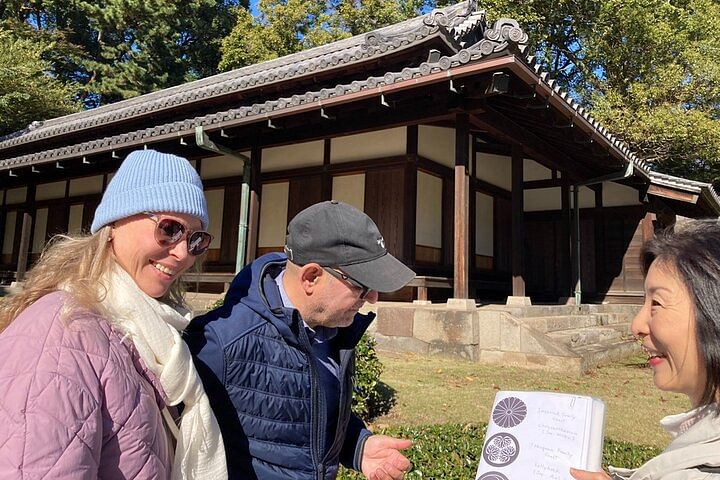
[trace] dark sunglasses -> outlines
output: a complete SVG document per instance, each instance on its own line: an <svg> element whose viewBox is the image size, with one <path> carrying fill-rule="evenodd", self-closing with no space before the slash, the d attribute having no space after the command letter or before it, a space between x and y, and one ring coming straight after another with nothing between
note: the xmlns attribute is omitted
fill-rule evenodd
<svg viewBox="0 0 720 480"><path fill-rule="evenodd" d="M368 287L355 280L351 277L345 273L337 269L330 267L323 267L329 274L338 279L346 282L352 286L361 290L359 298L364 300L367 296L372 290Z"/></svg>
<svg viewBox="0 0 720 480"><path fill-rule="evenodd" d="M157 224L154 233L155 240L161 247L171 247L175 245L186 236L187 246L188 253L194 256L199 256L207 251L213 238L212 235L204 231L186 231L185 225L173 219L167 218L160 218L155 214L148 212L143 212Z"/></svg>

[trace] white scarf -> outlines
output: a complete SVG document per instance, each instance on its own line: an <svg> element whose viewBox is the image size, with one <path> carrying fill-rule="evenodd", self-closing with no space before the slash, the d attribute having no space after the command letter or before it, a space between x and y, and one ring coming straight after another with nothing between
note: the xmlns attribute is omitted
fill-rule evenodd
<svg viewBox="0 0 720 480"><path fill-rule="evenodd" d="M185 403L178 431L166 408L163 413L170 429L177 439L171 479L224 479L228 477L224 446L219 426L194 365L188 348L179 334L190 321L168 305L160 302L142 292L133 279L120 266L115 266L103 279L108 291L101 305L110 313L109 321L130 337L147 367L158 377L171 406Z"/></svg>

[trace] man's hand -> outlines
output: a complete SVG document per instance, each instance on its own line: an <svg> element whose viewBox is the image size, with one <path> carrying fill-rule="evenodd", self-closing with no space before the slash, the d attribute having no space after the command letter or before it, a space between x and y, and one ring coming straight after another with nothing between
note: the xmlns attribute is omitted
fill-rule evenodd
<svg viewBox="0 0 720 480"><path fill-rule="evenodd" d="M575 469L571 467L570 471L571 475L577 480L611 480L611 478L608 474L603 471L599 472L593 472Z"/></svg>
<svg viewBox="0 0 720 480"><path fill-rule="evenodd" d="M410 461L399 451L410 447L413 441L404 439L399 439L383 435L371 435L366 441L362 454L361 465L362 472L368 480L400 480L404 478L404 474L410 469Z"/></svg>

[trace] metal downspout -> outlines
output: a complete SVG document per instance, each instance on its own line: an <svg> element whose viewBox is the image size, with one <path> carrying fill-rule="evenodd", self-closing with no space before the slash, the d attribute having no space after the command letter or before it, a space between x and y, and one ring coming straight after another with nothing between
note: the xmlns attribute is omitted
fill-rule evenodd
<svg viewBox="0 0 720 480"><path fill-rule="evenodd" d="M238 241L238 246L236 260L235 273L239 272L245 266L245 258L247 239L249 209L250 191L250 158L245 155L236 152L229 148L217 144L211 140L201 125L195 127L195 134L196 144L201 148L216 153L225 155L243 161L243 180L241 192L241 206L239 222Z"/></svg>
<svg viewBox="0 0 720 480"><path fill-rule="evenodd" d="M622 180L631 176L634 170L632 162L628 162L625 169L621 172L616 172L606 175L573 185L573 195L574 225L576 248L576 263L577 275L574 293L575 305L580 306L582 294L581 273L581 258L580 251L581 247L580 228L579 188L582 186L587 186L610 181Z"/></svg>

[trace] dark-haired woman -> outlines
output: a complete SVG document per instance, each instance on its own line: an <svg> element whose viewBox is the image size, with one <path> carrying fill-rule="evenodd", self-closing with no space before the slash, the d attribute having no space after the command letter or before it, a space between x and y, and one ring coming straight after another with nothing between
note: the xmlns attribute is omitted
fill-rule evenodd
<svg viewBox="0 0 720 480"><path fill-rule="evenodd" d="M632 323L633 334L642 341L642 346L648 357L655 385L662 390L686 394L693 408L688 412L664 418L661 423L674 439L661 454L634 470L610 467L610 473L572 470L572 476L578 480L720 480L720 412L718 406L720 395L720 225L715 221L690 220L676 226L674 231L663 232L644 246L640 257L645 275L645 299L642 308Z"/></svg>

